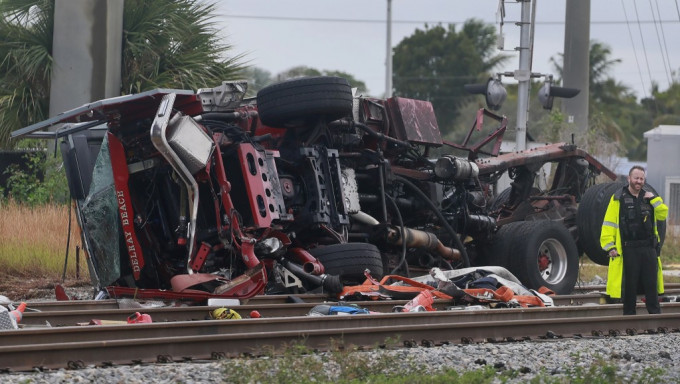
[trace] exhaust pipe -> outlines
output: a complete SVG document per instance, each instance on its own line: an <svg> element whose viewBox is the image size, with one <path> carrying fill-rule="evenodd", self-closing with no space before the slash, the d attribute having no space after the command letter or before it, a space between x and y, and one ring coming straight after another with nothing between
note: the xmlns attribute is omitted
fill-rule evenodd
<svg viewBox="0 0 680 384"><path fill-rule="evenodd" d="M461 261L461 253L459 250L445 246L433 233L404 227L389 227L385 238L388 243L395 245L401 245L405 243L407 247L418 248L423 248L439 255L447 260L454 261ZM404 238L401 238L402 230L403 228Z"/></svg>
<svg viewBox="0 0 680 384"><path fill-rule="evenodd" d="M308 273L300 266L284 258L280 260L280 261L283 266L299 278L303 279L312 284L323 287L327 291L334 293L338 293L342 291L344 287L340 281L340 276L324 274L318 276Z"/></svg>
<svg viewBox="0 0 680 384"><path fill-rule="evenodd" d="M292 248L288 251L291 253L295 260L299 262L302 266L303 270L307 273L314 275L320 275L324 274L325 270L324 266L319 262L319 260L312 256L309 252L302 248L296 247L297 248Z"/></svg>

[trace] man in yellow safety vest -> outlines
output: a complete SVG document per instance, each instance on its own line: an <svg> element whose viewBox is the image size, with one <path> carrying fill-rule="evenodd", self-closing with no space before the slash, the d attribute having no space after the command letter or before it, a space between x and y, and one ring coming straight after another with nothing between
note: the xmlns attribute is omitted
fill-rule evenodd
<svg viewBox="0 0 680 384"><path fill-rule="evenodd" d="M640 282L644 291L647 311L651 314L661 313L658 296L664 292L659 243L659 237L656 222L667 219L668 209L660 197L649 191L644 190L645 180L645 169L639 166L632 166L628 176L628 185L614 193L610 200L603 222L600 240L602 248L608 252L610 259L608 271L607 294L612 298L623 298L623 315L636 315L636 303L638 284Z"/></svg>

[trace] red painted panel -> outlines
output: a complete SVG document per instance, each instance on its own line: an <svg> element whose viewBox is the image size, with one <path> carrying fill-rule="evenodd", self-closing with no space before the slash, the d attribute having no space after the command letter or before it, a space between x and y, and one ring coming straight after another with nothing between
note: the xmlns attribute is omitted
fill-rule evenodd
<svg viewBox="0 0 680 384"><path fill-rule="evenodd" d="M134 214L128 186L129 175L125 152L122 143L109 131L108 136L109 149L114 178L114 182L116 193L116 197L127 251L135 280L139 280L141 270L144 266L144 260L142 250L137 238L134 227Z"/></svg>

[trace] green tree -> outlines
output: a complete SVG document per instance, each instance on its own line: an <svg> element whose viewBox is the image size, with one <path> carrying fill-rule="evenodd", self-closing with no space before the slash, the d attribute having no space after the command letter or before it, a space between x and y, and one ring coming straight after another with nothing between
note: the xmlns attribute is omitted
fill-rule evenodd
<svg viewBox="0 0 680 384"><path fill-rule="evenodd" d="M242 78L248 81L248 85L247 96L252 97L256 96L257 92L264 87L272 83L273 81L271 72L258 67L248 67L242 71Z"/></svg>
<svg viewBox="0 0 680 384"><path fill-rule="evenodd" d="M489 77L491 70L505 61L507 56L494 54L496 39L495 26L472 19L465 22L459 32L454 25L430 27L426 24L424 30L418 29L411 36L404 38L394 49L393 64L394 80L394 95L424 100L432 102L441 131L445 134L452 129L454 119L458 116L460 107L472 99L462 85L483 81Z"/></svg>
<svg viewBox="0 0 680 384"><path fill-rule="evenodd" d="M609 75L615 64L621 63L621 59L611 59L611 49L605 44L592 40L590 44L589 57L589 86L590 90L589 99L589 129L601 132L606 137L621 144L626 155L633 160L644 160L646 155L646 143L643 136L643 132L651 128L652 118L648 109L639 104L633 91ZM559 59L551 59L557 73L561 76L563 72L562 61L562 54Z"/></svg>
<svg viewBox="0 0 680 384"><path fill-rule="evenodd" d="M136 93L160 87L172 87L184 89L195 89L219 85L222 81L235 78L243 68L240 62L244 56L239 55L229 57L225 55L233 47L220 41L214 19L216 6L214 1L185 0L124 0L122 93Z"/></svg>
<svg viewBox="0 0 680 384"><path fill-rule="evenodd" d="M232 47L220 41L213 18L215 14L215 3L210 1L188 0L125 0L124 9L123 57L121 94L135 93L159 87L196 89L202 87L212 87L237 76L242 67L240 63L241 55L225 57ZM54 18L54 0L0 0L0 147L7 147L16 144L8 141L9 134L14 130L45 119L48 115L49 93L52 69L52 42Z"/></svg>
<svg viewBox="0 0 680 384"><path fill-rule="evenodd" d="M595 40L591 40L589 51L589 76L590 100L596 102L611 102L618 99L623 94L630 93L630 89L621 84L610 77L610 73L614 66L622 61L619 59L611 59L611 50L609 46ZM559 78L563 78L563 53L558 54L559 59L554 57L550 59Z"/></svg>
<svg viewBox="0 0 680 384"><path fill-rule="evenodd" d="M652 89L652 99L644 99L640 102L649 109L648 110L652 111L653 122L653 126L664 125L680 125L680 83L674 81L667 90L662 92L658 90L658 85L654 85Z"/></svg>
<svg viewBox="0 0 680 384"><path fill-rule="evenodd" d="M14 130L44 120L48 115L50 78L52 65L52 38L54 1L18 0L1 0L0 5L0 149L9 146L9 134Z"/></svg>

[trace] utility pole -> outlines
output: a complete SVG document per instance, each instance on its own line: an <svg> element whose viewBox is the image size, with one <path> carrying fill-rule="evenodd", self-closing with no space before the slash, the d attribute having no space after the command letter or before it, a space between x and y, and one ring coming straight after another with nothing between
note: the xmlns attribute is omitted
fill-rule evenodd
<svg viewBox="0 0 680 384"><path fill-rule="evenodd" d="M532 78L542 77L546 79L538 94L538 98L544 109L552 110L554 97L563 98L571 98L580 93L579 89L553 86L553 76L550 74L532 73L533 41L537 0L516 0L521 3L521 21L517 23L520 27L520 46L515 48L519 53L520 59L519 68L513 72L507 72L497 73L497 78L491 78L484 84L466 84L465 88L469 93L485 95L487 106L494 110L499 109L506 97L506 92L500 80L501 76L512 77L518 81L517 124L514 151L521 151L526 150L527 124L529 108L529 95ZM499 8L502 16L504 18L504 8ZM505 7L502 1L500 6ZM501 43L498 49L502 49Z"/></svg>
<svg viewBox="0 0 680 384"><path fill-rule="evenodd" d="M391 35L391 26L392 22L391 9L392 0L387 0L387 16L386 47L386 68L385 91L385 98L389 98L392 97L392 58Z"/></svg>
<svg viewBox="0 0 680 384"><path fill-rule="evenodd" d="M590 40L589 36L590 16L590 0L566 0L563 72L563 86L581 89L581 93L572 99L567 99L562 102L562 111L573 130L578 141L577 144L582 145L588 128L589 92L589 81L590 67L589 58Z"/></svg>
<svg viewBox="0 0 680 384"><path fill-rule="evenodd" d="M62 112L93 101L120 95L123 10L124 0L114 0L93 1L88 0L56 0L54 14L53 57L54 61L50 93L49 116L55 116Z"/></svg>
<svg viewBox="0 0 680 384"><path fill-rule="evenodd" d="M526 138L529 103L529 97L531 73L532 44L531 37L531 30L534 26L531 22L531 0L522 0L521 11L520 39L519 54L520 58L519 63L519 69L514 72L514 77L518 82L518 99L517 124L515 142L515 151L521 151L526 149Z"/></svg>

